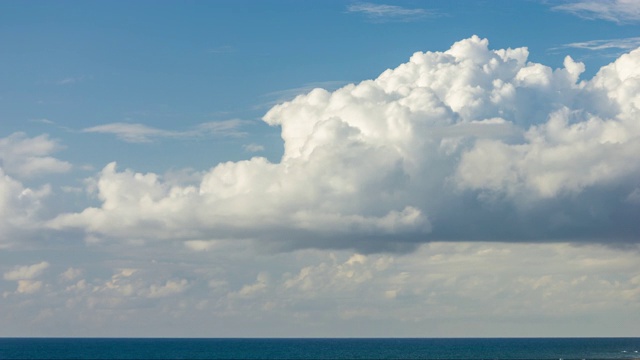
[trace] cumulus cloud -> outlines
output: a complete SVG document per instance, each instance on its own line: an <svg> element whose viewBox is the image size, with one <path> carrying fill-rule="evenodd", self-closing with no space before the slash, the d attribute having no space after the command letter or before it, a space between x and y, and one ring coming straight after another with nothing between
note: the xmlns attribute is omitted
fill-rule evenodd
<svg viewBox="0 0 640 360"><path fill-rule="evenodd" d="M23 238L25 233L37 231L40 226L40 212L43 208L42 201L51 194L51 186L45 185L38 189L33 189L25 186L19 181L4 173L2 167L0 167L0 248L8 246L15 243L17 239Z"/></svg>
<svg viewBox="0 0 640 360"><path fill-rule="evenodd" d="M144 143L151 142L157 139L164 138L190 139L195 137L206 136L241 137L247 134L239 129L252 122L233 118L230 120L216 121L202 123L191 129L182 131L164 130L137 123L123 123L119 122L100 125L83 129L82 131L86 133L97 133L112 134L122 141L133 143Z"/></svg>
<svg viewBox="0 0 640 360"><path fill-rule="evenodd" d="M45 261L38 263L33 265L16 267L12 270L8 272L4 273L3 278L6 280L18 281L19 280L30 280L36 278L42 274L44 270L45 270L49 267L49 263Z"/></svg>
<svg viewBox="0 0 640 360"><path fill-rule="evenodd" d="M59 275L60 278L65 281L71 281L79 277L84 273L81 269L70 267L68 269Z"/></svg>
<svg viewBox="0 0 640 360"><path fill-rule="evenodd" d="M45 261L31 265L14 267L14 269L3 274L3 279L17 282L17 287L14 293L17 294L33 294L41 290L43 286L43 282L39 280L34 280L37 278L49 267L49 263ZM6 292L2 295L6 297L10 294Z"/></svg>
<svg viewBox="0 0 640 360"><path fill-rule="evenodd" d="M221 163L202 175L199 183L181 184L166 181L160 174L118 170L115 163L108 164L94 179L95 193L102 205L57 217L48 224L55 229L77 228L97 236L115 238L200 240L215 239L250 239L281 242L294 246L358 248L364 252L382 250L409 250L421 242L439 240L569 241L634 242L640 238L636 224L640 211L633 197L640 177L640 123L636 114L640 111L640 50L634 50L601 69L593 79L581 80L584 65L567 57L562 68L556 69L528 61L527 48L490 50L487 40L475 36L455 43L447 52L416 52L407 63L383 72L378 78L347 85L332 92L319 88L270 109L263 118L268 124L280 127L285 151L279 164L258 156L246 161ZM204 243L187 243L198 249Z"/></svg>
<svg viewBox="0 0 640 360"><path fill-rule="evenodd" d="M179 294L183 292L188 288L188 282L185 278L180 280L167 280L164 284L160 285L152 284L147 290L145 295L150 298L154 298L165 297L174 295Z"/></svg>
<svg viewBox="0 0 640 360"><path fill-rule="evenodd" d="M635 0L569 0L563 4L554 6L553 9L555 10L568 12L581 17L589 19L601 19L611 21L618 23L633 22L640 20L640 3Z"/></svg>
<svg viewBox="0 0 640 360"><path fill-rule="evenodd" d="M30 137L23 133L19 132L0 139L0 248L9 246L17 241L14 240L23 238L26 233L35 231L39 228L40 220L39 214L43 208L42 201L51 194L51 187L47 183L38 188L31 188L24 185L20 179L31 179L37 176L47 174L68 172L72 167L70 163L55 158L49 155L61 148L59 144L45 135Z"/></svg>
<svg viewBox="0 0 640 360"><path fill-rule="evenodd" d="M69 171L72 167L70 163L49 156L53 153L61 149L61 147L56 141L52 140L46 134L30 138L24 133L18 132L10 135L4 138L0 138L0 165L5 172L12 175L22 177L31 177L44 174L53 173L63 173Z"/></svg>

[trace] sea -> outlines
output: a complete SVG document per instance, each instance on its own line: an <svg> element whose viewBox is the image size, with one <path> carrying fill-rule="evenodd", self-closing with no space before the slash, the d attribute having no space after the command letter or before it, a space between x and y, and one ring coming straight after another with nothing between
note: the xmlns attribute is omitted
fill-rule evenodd
<svg viewBox="0 0 640 360"><path fill-rule="evenodd" d="M338 339L242 338L97 338L0 338L0 359L470 359L616 359L640 359L640 338L424 338L360 338Z"/></svg>

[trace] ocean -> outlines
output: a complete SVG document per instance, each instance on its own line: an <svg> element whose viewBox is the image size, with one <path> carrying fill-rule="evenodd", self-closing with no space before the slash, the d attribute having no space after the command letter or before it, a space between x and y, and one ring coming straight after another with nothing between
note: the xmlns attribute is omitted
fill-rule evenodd
<svg viewBox="0 0 640 360"><path fill-rule="evenodd" d="M640 338L488 338L474 339L462 338L436 339L432 338L318 339L233 339L135 338L128 339L118 338L0 338L0 359L533 359L640 359Z"/></svg>

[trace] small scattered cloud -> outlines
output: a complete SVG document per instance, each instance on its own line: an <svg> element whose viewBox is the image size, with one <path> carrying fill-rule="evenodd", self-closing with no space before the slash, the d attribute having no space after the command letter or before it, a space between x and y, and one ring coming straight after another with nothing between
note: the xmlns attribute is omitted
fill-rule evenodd
<svg viewBox="0 0 640 360"><path fill-rule="evenodd" d="M19 181L6 174L1 165L0 167L0 249L11 247L28 238L32 234L37 233L41 231L41 220L40 215L43 209L42 201L51 194L51 186L48 184L44 185L39 188L30 188L26 186ZM5 274L5 278L17 278L17 272L13 272L9 274Z"/></svg>
<svg viewBox="0 0 640 360"><path fill-rule="evenodd" d="M246 135L246 132L240 130L240 128L253 122L245 120L235 119L230 120L206 122L184 131L166 130L148 126L143 124L135 123L127 123L119 122L100 125L83 129L82 132L89 133L94 133L113 134L120 140L131 143L146 143L151 142L157 139L168 138L187 139L204 136L231 137L241 137Z"/></svg>
<svg viewBox="0 0 640 360"><path fill-rule="evenodd" d="M153 284L145 291L144 295L149 298L157 298L166 297L179 294L183 292L187 289L189 284L185 278L180 280L167 280L164 284L160 285Z"/></svg>
<svg viewBox="0 0 640 360"><path fill-rule="evenodd" d="M42 281L32 280L18 280L18 286L16 290L17 295L18 294L32 294L37 292L41 289L43 285Z"/></svg>
<svg viewBox="0 0 640 360"><path fill-rule="evenodd" d="M32 265L14 267L14 269L10 271L3 274L3 278L10 281L31 280L39 276L49 267L49 263L45 261Z"/></svg>
<svg viewBox="0 0 640 360"><path fill-rule="evenodd" d="M420 20L427 17L433 17L437 15L434 11L418 8L407 8L395 5L379 4L364 2L360 2L347 6L347 13L357 13L363 15L373 22L408 22Z"/></svg>
<svg viewBox="0 0 640 360"><path fill-rule="evenodd" d="M69 267L68 269L59 275L60 278L65 281L71 281L77 278L83 274L83 273L82 269L72 268L74 267Z"/></svg>
<svg viewBox="0 0 640 360"><path fill-rule="evenodd" d="M640 2L636 0L571 0L559 5L553 6L552 10L567 12L586 19L600 19L615 22L620 24L640 21Z"/></svg>
<svg viewBox="0 0 640 360"><path fill-rule="evenodd" d="M261 152L265 150L264 146L258 144L250 143L252 144L247 144L243 146L244 150L247 152L253 153L257 152Z"/></svg>
<svg viewBox="0 0 640 360"><path fill-rule="evenodd" d="M63 148L57 141L51 139L45 134L30 138L24 132L16 132L4 138L0 138L0 165L7 173L21 177L31 177L44 174L53 173L62 173L67 172L73 167L70 163L55 158L49 155Z"/></svg>

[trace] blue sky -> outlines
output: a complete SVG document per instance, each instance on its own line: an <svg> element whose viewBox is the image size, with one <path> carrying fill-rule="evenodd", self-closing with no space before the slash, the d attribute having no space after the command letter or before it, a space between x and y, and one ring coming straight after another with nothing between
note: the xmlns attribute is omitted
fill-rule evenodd
<svg viewBox="0 0 640 360"><path fill-rule="evenodd" d="M0 3L0 203L0 284L3 336L613 336L639 336L640 284L637 219L640 215L639 148L640 74L640 7L634 0L415 1L373 2L329 1L103 1L7 1Z"/></svg>

